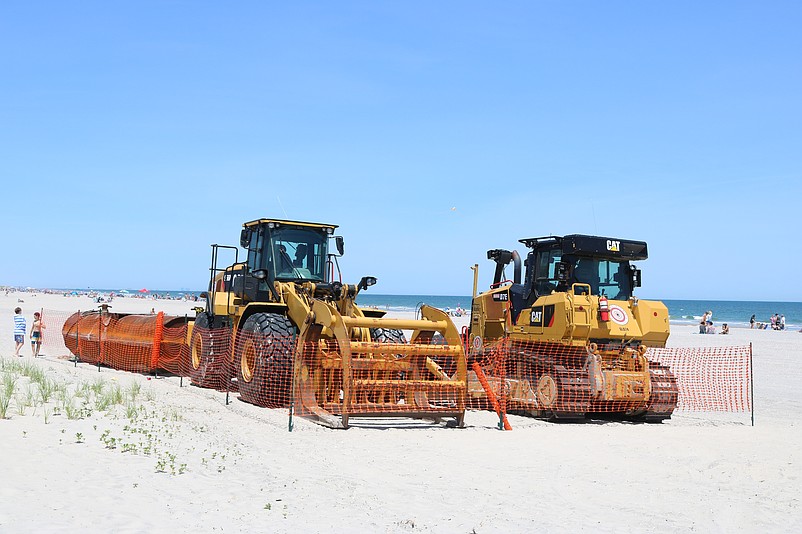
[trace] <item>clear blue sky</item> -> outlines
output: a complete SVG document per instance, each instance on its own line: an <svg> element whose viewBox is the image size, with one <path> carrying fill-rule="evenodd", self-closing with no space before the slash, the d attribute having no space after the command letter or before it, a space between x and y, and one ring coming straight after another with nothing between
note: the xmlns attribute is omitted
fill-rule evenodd
<svg viewBox="0 0 802 534"><path fill-rule="evenodd" d="M203 289L208 279L211 243L237 244L242 222L263 216L338 223L348 248L340 263L349 282L369 273L380 278L372 293L470 295L473 263L479 263L482 288L488 285L494 267L486 258L487 248L521 248L519 238L552 234L583 233L647 240L651 256L643 264L643 298L802 301L802 203L802 2L261 2L4 2L0 3L0 175L2 182L0 284L45 287Z"/></svg>

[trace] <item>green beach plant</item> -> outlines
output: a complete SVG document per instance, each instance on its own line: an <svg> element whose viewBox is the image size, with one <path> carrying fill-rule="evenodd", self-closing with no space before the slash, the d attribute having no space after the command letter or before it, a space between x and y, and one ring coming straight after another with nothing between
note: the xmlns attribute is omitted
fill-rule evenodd
<svg viewBox="0 0 802 534"><path fill-rule="evenodd" d="M51 380L43 376L42 376L41 380L37 381L38 391L42 404L48 403L56 389L56 384Z"/></svg>
<svg viewBox="0 0 802 534"><path fill-rule="evenodd" d="M17 378L16 376L10 373L3 373L2 390L0 393L0 419L5 419L7 416L8 408L15 391Z"/></svg>
<svg viewBox="0 0 802 534"><path fill-rule="evenodd" d="M137 382L130 383L128 390L128 396L131 401L135 401L141 392L141 384Z"/></svg>

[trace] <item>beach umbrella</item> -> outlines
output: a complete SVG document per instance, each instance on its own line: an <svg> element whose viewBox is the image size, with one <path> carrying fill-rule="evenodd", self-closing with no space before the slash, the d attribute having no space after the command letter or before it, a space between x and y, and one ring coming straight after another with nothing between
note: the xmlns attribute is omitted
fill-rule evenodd
<svg viewBox="0 0 802 534"><path fill-rule="evenodd" d="M119 291L120 294L126 294L130 292L124 289Z"/></svg>
<svg viewBox="0 0 802 534"><path fill-rule="evenodd" d="M148 289L144 288L143 288L138 291L141 293L148 293L149 291Z"/></svg>

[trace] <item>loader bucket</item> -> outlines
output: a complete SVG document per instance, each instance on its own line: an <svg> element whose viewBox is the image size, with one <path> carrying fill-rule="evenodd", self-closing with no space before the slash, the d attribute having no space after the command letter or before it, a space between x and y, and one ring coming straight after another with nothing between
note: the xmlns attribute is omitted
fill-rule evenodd
<svg viewBox="0 0 802 534"><path fill-rule="evenodd" d="M458 427L463 426L467 385L466 357L458 331L446 313L427 305L421 308L422 320L413 320L343 316L333 306L322 301L315 301L301 329L295 353L293 384L293 402L295 413L333 428L347 428L351 417L403 417L436 419L453 416ZM376 329L413 331L410 342L380 342L370 339L369 331ZM437 332L446 341L442 344L432 343ZM451 377L444 368L453 370Z"/></svg>

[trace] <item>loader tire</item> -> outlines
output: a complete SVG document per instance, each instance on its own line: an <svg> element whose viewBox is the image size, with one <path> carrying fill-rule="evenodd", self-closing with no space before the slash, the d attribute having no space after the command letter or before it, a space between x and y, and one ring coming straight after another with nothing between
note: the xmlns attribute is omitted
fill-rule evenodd
<svg viewBox="0 0 802 534"><path fill-rule="evenodd" d="M382 343L408 343L402 330L379 328L372 328L370 331L371 337L374 341Z"/></svg>
<svg viewBox="0 0 802 534"><path fill-rule="evenodd" d="M273 313L255 313L246 320L240 332L235 361L239 363L238 368L238 384L241 399L254 405L273 408L288 406L291 392L293 356L297 339L297 329L286 316Z"/></svg>
<svg viewBox="0 0 802 534"><path fill-rule="evenodd" d="M188 361L182 367L182 373L186 371L192 384L203 388L225 389L231 377L231 371L229 351L229 340L226 329L222 328L213 329L211 325L212 321L208 313L202 311L196 318L190 345Z"/></svg>

